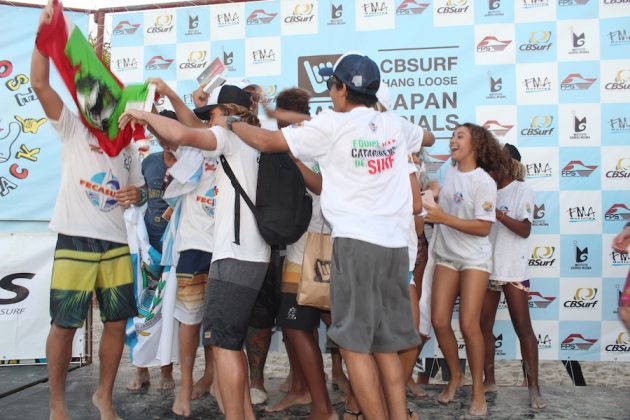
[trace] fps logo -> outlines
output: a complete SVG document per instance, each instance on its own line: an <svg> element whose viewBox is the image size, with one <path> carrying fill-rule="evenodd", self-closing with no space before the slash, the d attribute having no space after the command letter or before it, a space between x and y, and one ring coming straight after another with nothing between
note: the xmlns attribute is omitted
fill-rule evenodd
<svg viewBox="0 0 630 420"><path fill-rule="evenodd" d="M153 56L145 65L145 70L167 70L171 65L174 59L166 59L161 56Z"/></svg>
<svg viewBox="0 0 630 420"><path fill-rule="evenodd" d="M589 177L593 171L594 171L599 167L596 165L585 165L582 161L578 160L572 160L562 169L561 176L564 177Z"/></svg>
<svg viewBox="0 0 630 420"><path fill-rule="evenodd" d="M333 67L334 64L341 55L337 54L335 55L326 55L304 56L300 56L297 63L298 67L298 86L312 93L315 98L327 98L329 97L326 85L326 78L319 75L320 68L327 67Z"/></svg>
<svg viewBox="0 0 630 420"><path fill-rule="evenodd" d="M556 261L554 257L556 247L550 246L535 246L533 250L532 254L529 260L529 267L552 267Z"/></svg>
<svg viewBox="0 0 630 420"><path fill-rule="evenodd" d="M536 115L532 117L529 128L525 128L521 130L520 134L524 136L531 136L535 137L552 135L554 129L553 125L554 119L553 115Z"/></svg>
<svg viewBox="0 0 630 420"><path fill-rule="evenodd" d="M561 350L587 351L599 340L593 339L585 338L582 334L574 333L569 335L561 342Z"/></svg>
<svg viewBox="0 0 630 420"><path fill-rule="evenodd" d="M506 47L513 41L509 40L500 40L496 38L498 37L492 36L486 36L478 43L477 48L477 53L488 53L501 52L506 49Z"/></svg>
<svg viewBox="0 0 630 420"><path fill-rule="evenodd" d="M626 204L622 203L616 203L611 206L606 212L604 218L605 221L630 221L630 209Z"/></svg>
<svg viewBox="0 0 630 420"><path fill-rule="evenodd" d="M140 26L140 24L133 24L128 21L120 21L113 29L113 35L133 35L137 30Z"/></svg>
<svg viewBox="0 0 630 420"><path fill-rule="evenodd" d="M619 333L614 343L613 344L609 344L605 346L605 351L612 352L630 352L630 333L624 331Z"/></svg>
<svg viewBox="0 0 630 420"><path fill-rule="evenodd" d="M246 21L248 25L259 25L270 24L274 19L278 13L271 13L267 12L263 9L256 9L249 15Z"/></svg>
<svg viewBox="0 0 630 420"><path fill-rule="evenodd" d="M551 297L543 296L540 292L530 291L528 293L528 306L531 308L542 309L546 309L557 297Z"/></svg>
<svg viewBox="0 0 630 420"><path fill-rule="evenodd" d="M32 279L35 275L35 273L14 273L6 276L0 279L0 289L10 292L15 294L15 296L8 298L0 298L0 305L9 305L18 303L26 299L29 295L29 291L26 287L18 285L13 283L14 280L21 279Z"/></svg>
<svg viewBox="0 0 630 420"><path fill-rule="evenodd" d="M560 87L562 91L588 90L593 83L597 82L597 78L590 78L584 77L578 73L571 73L562 81Z"/></svg>
<svg viewBox="0 0 630 420"><path fill-rule="evenodd" d="M395 13L398 15L419 15L430 6L430 3L420 3L414 0L403 0L397 8Z"/></svg>
<svg viewBox="0 0 630 420"><path fill-rule="evenodd" d="M522 44L518 47L520 51L546 51L550 50L551 46L553 45L551 41L552 31L536 31L531 33L530 37L527 43Z"/></svg>
<svg viewBox="0 0 630 420"><path fill-rule="evenodd" d="M488 120L483 124L483 128L489 131L496 137L503 137L512 129L514 125L504 125L495 120Z"/></svg>
<svg viewBox="0 0 630 420"><path fill-rule="evenodd" d="M89 181L81 179L80 184L85 190L86 195L90 201L95 207L104 212L108 212L118 207L118 202L114 195L120 188L120 184L116 177L110 171L106 172L101 172L94 175Z"/></svg>
<svg viewBox="0 0 630 420"><path fill-rule="evenodd" d="M158 15L155 19L153 26L147 28L147 33L149 34L164 33L168 33L172 31L173 27L173 15Z"/></svg>
<svg viewBox="0 0 630 420"><path fill-rule="evenodd" d="M562 304L566 308L587 308L594 309L598 302L597 298L598 292L598 288L577 288L573 297L573 299L567 300Z"/></svg>

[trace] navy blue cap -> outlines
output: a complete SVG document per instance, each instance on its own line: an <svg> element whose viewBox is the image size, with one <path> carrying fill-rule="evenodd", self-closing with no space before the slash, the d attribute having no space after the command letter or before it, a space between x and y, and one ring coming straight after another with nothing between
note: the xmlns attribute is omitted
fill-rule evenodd
<svg viewBox="0 0 630 420"><path fill-rule="evenodd" d="M505 149L507 149L512 159L514 159L520 162L521 161L521 157L520 153L517 148L513 145L506 143L504 146Z"/></svg>
<svg viewBox="0 0 630 420"><path fill-rule="evenodd" d="M327 67L321 68L319 72L321 76L332 76L344 83L350 90L375 97L380 84L380 72L375 62L365 55L351 53L342 56L337 62L333 68Z"/></svg>

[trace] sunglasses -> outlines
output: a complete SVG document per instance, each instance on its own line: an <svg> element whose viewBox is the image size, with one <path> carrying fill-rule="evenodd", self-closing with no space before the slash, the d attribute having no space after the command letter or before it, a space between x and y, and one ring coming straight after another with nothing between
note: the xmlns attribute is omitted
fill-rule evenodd
<svg viewBox="0 0 630 420"><path fill-rule="evenodd" d="M335 76L330 76L326 81L327 90L331 91L333 84L334 83L336 79ZM334 78L335 80L333 80Z"/></svg>

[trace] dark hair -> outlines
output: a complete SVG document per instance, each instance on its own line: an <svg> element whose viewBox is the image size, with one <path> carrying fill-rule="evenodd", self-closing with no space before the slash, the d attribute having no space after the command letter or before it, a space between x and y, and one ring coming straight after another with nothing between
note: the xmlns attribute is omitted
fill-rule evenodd
<svg viewBox="0 0 630 420"><path fill-rule="evenodd" d="M252 125L260 127L260 122L258 118L248 109L240 105L234 104L218 104L217 107L219 108L223 115L227 116L236 115L240 116L242 121Z"/></svg>
<svg viewBox="0 0 630 420"><path fill-rule="evenodd" d="M170 118L176 120L178 120L177 116L175 112L171 110L163 110L159 112L159 115L165 117Z"/></svg>
<svg viewBox="0 0 630 420"><path fill-rule="evenodd" d="M357 92L352 90L348 85L346 85L347 89L346 100L353 104L360 105L364 105L368 107L373 107L378 101L375 95L371 95ZM338 89L342 89L340 88L345 84L335 77L332 80L333 85ZM368 85L369 89L377 90L380 84L379 80Z"/></svg>
<svg viewBox="0 0 630 420"><path fill-rule="evenodd" d="M301 113L302 114L310 115L309 101L311 97L310 93L303 89L297 88L291 88L281 91L276 98L276 106L282 109Z"/></svg>
<svg viewBox="0 0 630 420"><path fill-rule="evenodd" d="M493 135L493 134L483 127L470 123L465 123L460 126L467 127L471 134L472 144L472 148L476 156L476 164L488 173L494 170L505 173L506 168L511 168L510 157L508 153Z"/></svg>

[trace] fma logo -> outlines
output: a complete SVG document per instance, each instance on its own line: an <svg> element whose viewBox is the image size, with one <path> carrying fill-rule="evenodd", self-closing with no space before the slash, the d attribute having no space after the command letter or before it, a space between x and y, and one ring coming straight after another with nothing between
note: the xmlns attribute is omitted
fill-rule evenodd
<svg viewBox="0 0 630 420"><path fill-rule="evenodd" d="M131 35L135 33L140 26L140 24L133 24L128 21L121 21L114 27L113 31L113 35Z"/></svg>
<svg viewBox="0 0 630 420"><path fill-rule="evenodd" d="M561 90L588 90L591 85L598 79L596 78L584 78L581 74L577 73L572 73L565 77L565 78L561 83Z"/></svg>
<svg viewBox="0 0 630 420"><path fill-rule="evenodd" d="M589 177L593 171L597 169L598 165L586 165L581 161L577 160L573 160L568 163L562 170L561 175L563 177Z"/></svg>
<svg viewBox="0 0 630 420"><path fill-rule="evenodd" d="M263 49L253 50L251 54L252 54L252 60L254 64L259 64L272 62L276 61L277 57L275 51L271 49Z"/></svg>
<svg viewBox="0 0 630 420"><path fill-rule="evenodd" d="M333 65L341 55L337 54L335 55L326 55L304 56L298 57L297 65L298 81L298 86L308 91L313 92L314 97L329 97L326 85L326 79L319 75L319 69L323 67L333 67Z"/></svg>
<svg viewBox="0 0 630 420"><path fill-rule="evenodd" d="M504 99L506 98L502 91L503 89L503 84L502 77L494 78L492 77L492 73L488 71L489 83L489 93L486 97L486 99Z"/></svg>
<svg viewBox="0 0 630 420"><path fill-rule="evenodd" d="M530 308L543 309L547 308L557 297L549 297L543 296L540 292L528 291L528 305Z"/></svg>
<svg viewBox="0 0 630 420"><path fill-rule="evenodd" d="M512 129L513 125L504 125L495 120L490 120L483 123L483 128L484 128L491 132L494 136L499 137L503 137Z"/></svg>
<svg viewBox="0 0 630 420"><path fill-rule="evenodd" d="M549 6L549 1L547 0L522 0L522 2L523 8L528 9Z"/></svg>
<svg viewBox="0 0 630 420"><path fill-rule="evenodd" d="M630 221L630 208L628 208L626 204L622 203L618 203L612 205L606 212L604 217L606 221Z"/></svg>
<svg viewBox="0 0 630 420"><path fill-rule="evenodd" d="M536 204L534 205L533 222L532 221L533 226L540 227L548 227L549 225L545 218L545 205L544 203L539 206Z"/></svg>
<svg viewBox="0 0 630 420"><path fill-rule="evenodd" d="M598 288L577 288L572 300L567 300L562 304L566 308L587 308L594 309L598 302L597 298L598 292Z"/></svg>
<svg viewBox="0 0 630 420"><path fill-rule="evenodd" d="M146 63L145 68L147 70L167 70L175 59L166 59L161 56L154 56Z"/></svg>
<svg viewBox="0 0 630 420"><path fill-rule="evenodd" d="M529 260L529 266L540 267L552 267L556 261L554 257L555 251L555 247L551 246L536 246L533 250L532 254Z"/></svg>
<svg viewBox="0 0 630 420"><path fill-rule="evenodd" d="M526 165L527 175L528 178L545 178L553 176L551 165L548 163L529 163ZM543 209L544 211L544 206Z"/></svg>
<svg viewBox="0 0 630 420"><path fill-rule="evenodd" d="M621 178L630 178L630 158L626 157L618 159L618 160L614 170L606 172L605 176L610 179Z"/></svg>
<svg viewBox="0 0 630 420"><path fill-rule="evenodd" d="M237 11L229 12L231 11L226 11L215 15L217 25L220 27L234 26L240 24L240 17Z"/></svg>
<svg viewBox="0 0 630 420"><path fill-rule="evenodd" d="M581 6L586 4L590 1L588 0L558 0L558 5L562 7L565 6Z"/></svg>
<svg viewBox="0 0 630 420"><path fill-rule="evenodd" d="M120 184L116 177L109 171L95 174L89 181L81 179L80 184L85 190L86 195L92 204L100 210L104 212L108 212L119 206L115 194L120 188Z"/></svg>
<svg viewBox="0 0 630 420"><path fill-rule="evenodd" d="M620 332L617 336L617 338L613 344L609 344L605 346L605 351L612 352L630 352L630 333L626 332Z"/></svg>
<svg viewBox="0 0 630 420"><path fill-rule="evenodd" d="M278 13L271 13L267 12L263 9L256 9L249 15L246 21L248 25L259 25L270 24L274 19Z"/></svg>
<svg viewBox="0 0 630 420"><path fill-rule="evenodd" d="M498 37L492 36L486 36L478 43L477 48L477 53L484 53L501 52L513 41L509 40L500 40L496 38Z"/></svg>
<svg viewBox="0 0 630 420"><path fill-rule="evenodd" d="M545 115L541 116L533 116L529 128L521 129L521 135L526 136L548 136L552 134L554 130L553 124L554 118L552 115Z"/></svg>
<svg viewBox="0 0 630 420"><path fill-rule="evenodd" d="M398 15L416 15L420 14L431 5L428 3L419 3L414 0L403 0L397 8L395 13Z"/></svg>
<svg viewBox="0 0 630 420"><path fill-rule="evenodd" d="M569 222L573 223L586 222L592 222L596 220L596 214L594 209L590 206L577 206L568 208L567 212L569 217Z"/></svg>
<svg viewBox="0 0 630 420"><path fill-rule="evenodd" d="M551 349L552 347L552 341L549 335L547 334L543 335L538 333L537 337L537 341L538 349L541 350Z"/></svg>
<svg viewBox="0 0 630 420"><path fill-rule="evenodd" d="M206 61L207 51L191 51L188 55L187 62L180 64L179 69L201 69L205 67L207 63Z"/></svg>
<svg viewBox="0 0 630 420"><path fill-rule="evenodd" d="M561 346L561 350L568 350L587 351L599 340L595 339L590 339L584 338L582 334L573 333L569 335L562 341Z"/></svg>
<svg viewBox="0 0 630 420"><path fill-rule="evenodd" d="M611 118L607 123L609 130L612 134L616 134L629 133L630 131L630 123L626 116L621 116L623 117Z"/></svg>
<svg viewBox="0 0 630 420"><path fill-rule="evenodd" d="M613 250L608 254L609 264L612 266L630 266L630 259L629 254L620 253Z"/></svg>
<svg viewBox="0 0 630 420"><path fill-rule="evenodd" d="M155 19L154 25L148 28L146 32L149 34L160 33L168 33L172 31L173 27L173 15L158 15Z"/></svg>
<svg viewBox="0 0 630 420"><path fill-rule="evenodd" d="M611 91L630 90L630 69L622 69L617 71L614 81L605 84L605 89Z"/></svg>
<svg viewBox="0 0 630 420"><path fill-rule="evenodd" d="M336 25L345 24L345 21L343 19L343 4L341 4L337 5L331 2L331 9L330 20L327 25Z"/></svg>
<svg viewBox="0 0 630 420"><path fill-rule="evenodd" d="M121 58L114 60L114 63L116 71L120 72L124 71L137 70L138 68L138 63L135 57L125 57L125 58Z"/></svg>
<svg viewBox="0 0 630 420"><path fill-rule="evenodd" d="M530 37L527 43L519 45L519 51L547 51L551 48L552 44L551 39L552 31L536 31L531 33Z"/></svg>
<svg viewBox="0 0 630 420"><path fill-rule="evenodd" d="M523 79L523 83L526 93L533 93L550 91L552 88L551 80L547 77L542 77L538 76L536 77L531 77Z"/></svg>
<svg viewBox="0 0 630 420"><path fill-rule="evenodd" d="M617 46L626 45L630 44L630 35L626 29L621 29L612 31L607 34L607 37L611 46Z"/></svg>
<svg viewBox="0 0 630 420"><path fill-rule="evenodd" d="M284 19L285 23L304 23L311 22L314 18L314 7L312 3L305 3L301 4L296 4L293 11L292 15L287 17Z"/></svg>
<svg viewBox="0 0 630 420"><path fill-rule="evenodd" d="M501 0L488 0L488 9L484 16L488 17L503 16L504 14L502 10L501 9Z"/></svg>
<svg viewBox="0 0 630 420"><path fill-rule="evenodd" d="M437 14L459 14L467 12L469 8L468 0L447 0L447 5L437 9Z"/></svg>
<svg viewBox="0 0 630 420"><path fill-rule="evenodd" d="M364 17L373 17L386 15L388 12L388 7L386 2L367 1L369 2L363 2L361 8L362 14L363 12Z"/></svg>

